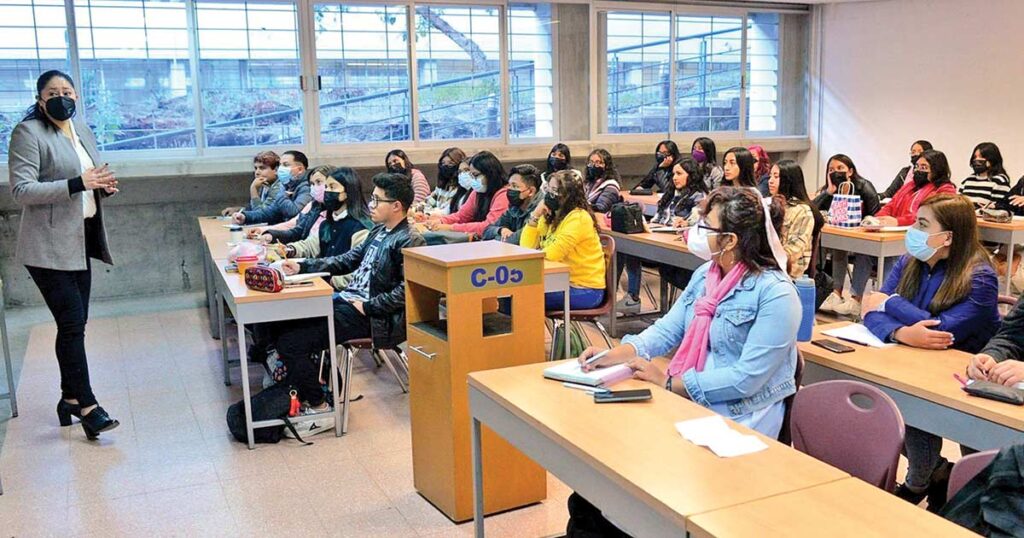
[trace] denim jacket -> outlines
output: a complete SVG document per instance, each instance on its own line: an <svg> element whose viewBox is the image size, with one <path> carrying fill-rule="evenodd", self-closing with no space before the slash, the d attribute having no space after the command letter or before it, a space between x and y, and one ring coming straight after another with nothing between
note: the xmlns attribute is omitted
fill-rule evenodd
<svg viewBox="0 0 1024 538"><path fill-rule="evenodd" d="M785 274L777 270L766 270L759 273L748 273L720 302L710 327L709 350L704 370L700 373L692 369L683 373L682 380L692 400L722 415L732 418L761 410L783 400L796 391L794 377L797 358L796 336L799 327L801 307L795 287ZM706 274L712 262L708 262L696 270L689 284L667 314L639 335L630 335L623 338L622 343L634 345L639 356L646 359L667 354L681 343L688 325L694 317L694 302L704 295Z"/></svg>

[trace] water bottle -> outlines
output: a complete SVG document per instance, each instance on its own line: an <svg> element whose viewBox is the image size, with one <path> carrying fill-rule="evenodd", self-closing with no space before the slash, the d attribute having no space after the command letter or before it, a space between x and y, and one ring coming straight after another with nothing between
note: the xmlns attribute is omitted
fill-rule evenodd
<svg viewBox="0 0 1024 538"><path fill-rule="evenodd" d="M815 310L816 288L815 281L805 274L795 281L802 309L801 321L797 337L798 341L805 342L810 341L812 337L815 314Z"/></svg>

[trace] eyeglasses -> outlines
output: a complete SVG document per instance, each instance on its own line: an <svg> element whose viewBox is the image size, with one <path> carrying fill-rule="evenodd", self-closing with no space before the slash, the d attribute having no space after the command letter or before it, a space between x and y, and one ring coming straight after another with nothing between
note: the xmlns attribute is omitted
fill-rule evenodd
<svg viewBox="0 0 1024 538"><path fill-rule="evenodd" d="M393 199L379 198L375 195L371 195L368 205L372 208L377 207L381 202L386 203L390 203L397 202L397 200Z"/></svg>
<svg viewBox="0 0 1024 538"><path fill-rule="evenodd" d="M700 220L696 225L697 228L706 232L710 232L715 234L719 234L723 233L722 229L709 226L705 220Z"/></svg>

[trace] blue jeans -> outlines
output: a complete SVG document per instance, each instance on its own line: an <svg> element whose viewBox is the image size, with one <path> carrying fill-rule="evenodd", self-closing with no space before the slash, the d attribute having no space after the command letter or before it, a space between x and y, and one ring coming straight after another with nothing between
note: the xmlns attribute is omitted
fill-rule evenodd
<svg viewBox="0 0 1024 538"><path fill-rule="evenodd" d="M597 308L603 302L605 295L605 289L578 288L570 286L570 310L581 310ZM560 291L545 293L545 310L549 311L556 310L562 310L564 303L564 293Z"/></svg>
<svg viewBox="0 0 1024 538"><path fill-rule="evenodd" d="M616 276L617 281L621 276L622 270L625 269L627 276L627 293L632 297L639 297L641 284L641 274L642 268L641 263L641 259L635 256L622 254L618 256L620 264L617 269Z"/></svg>
<svg viewBox="0 0 1024 538"><path fill-rule="evenodd" d="M868 281L877 264L877 258L860 254L854 254L854 267L851 280L851 294L858 297L863 295ZM845 285L849 259L849 253L845 251L832 250L832 274L834 282L834 289L842 290ZM883 264L885 276L889 274L898 259L898 256L884 258ZM880 289L883 283L879 282L876 288Z"/></svg>
<svg viewBox="0 0 1024 538"><path fill-rule="evenodd" d="M905 449L908 462L908 469L905 481L907 485L916 490L923 489L929 485L932 474L942 461L941 451L943 439L935 435L907 425L905 435Z"/></svg>

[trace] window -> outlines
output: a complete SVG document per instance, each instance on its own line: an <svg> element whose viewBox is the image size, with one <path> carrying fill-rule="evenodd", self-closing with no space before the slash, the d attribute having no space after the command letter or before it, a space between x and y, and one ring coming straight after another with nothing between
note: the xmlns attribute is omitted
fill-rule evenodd
<svg viewBox="0 0 1024 538"><path fill-rule="evenodd" d="M676 18L675 77L675 131L739 131L742 68L742 31L743 19L738 17L680 16Z"/></svg>
<svg viewBox="0 0 1024 538"><path fill-rule="evenodd" d="M749 24L747 36L748 87L747 130L761 132L777 132L779 128L778 119L780 76L779 68L780 42L779 36L780 18L778 14L770 13L751 13L749 19Z"/></svg>
<svg viewBox="0 0 1024 538"><path fill-rule="evenodd" d="M75 22L80 62L80 87L85 117L93 130L101 150L138 150L195 147L195 110L189 57L186 7L184 0L77 0L75 4Z"/></svg>
<svg viewBox="0 0 1024 538"><path fill-rule="evenodd" d="M300 84L301 67L299 57L296 4L280 2L220 2L212 0L198 0L196 4L203 125L206 145L213 147L234 146L299 145L305 141L303 118L303 94Z"/></svg>
<svg viewBox="0 0 1024 538"><path fill-rule="evenodd" d="M603 107L607 115L605 133L665 133L669 131L668 117L670 69L670 15L666 13L626 12L609 12L603 14L605 33L605 57L603 74L598 77L606 81Z"/></svg>
<svg viewBox="0 0 1024 538"><path fill-rule="evenodd" d="M409 63L407 43L407 8L403 6L342 6L334 4L317 4L314 8L317 66L317 72L320 79L319 104L321 140L325 143L397 141L412 139L411 104L409 88Z"/></svg>
<svg viewBox="0 0 1024 538"><path fill-rule="evenodd" d="M70 74L66 34L66 20L63 0L0 0L0 154L7 155L12 128L24 117L26 109L35 102L36 92L35 84L39 74L55 68Z"/></svg>
<svg viewBox="0 0 1024 538"><path fill-rule="evenodd" d="M510 105L509 118L509 138L549 138L554 136L554 100L551 4L513 4L509 6L508 31Z"/></svg>
<svg viewBox="0 0 1024 538"><path fill-rule="evenodd" d="M501 94L499 52L499 7L463 7L417 6L415 20L416 38L419 133L421 139L428 140L496 138L501 136Z"/></svg>

